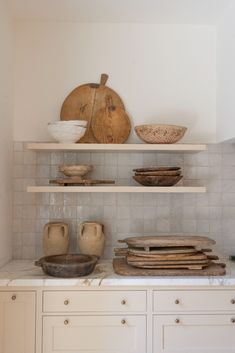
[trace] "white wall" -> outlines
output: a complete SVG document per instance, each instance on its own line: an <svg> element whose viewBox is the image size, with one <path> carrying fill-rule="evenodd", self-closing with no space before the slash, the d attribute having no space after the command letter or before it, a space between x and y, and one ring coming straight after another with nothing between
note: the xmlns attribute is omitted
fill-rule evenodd
<svg viewBox="0 0 235 353"><path fill-rule="evenodd" d="M15 89L14 120L14 139L18 141L31 140L48 140L46 129L47 122L59 119L60 108L65 97L73 88L82 83L98 81L100 73L105 72L110 75L109 85L120 94L133 121L133 125L149 122L168 123L174 123L188 126L189 130L185 137L184 142L214 142L216 134L216 28L212 26L186 26L126 24L93 24L33 22L23 22L16 25ZM133 135L129 141L137 138Z"/></svg>
<svg viewBox="0 0 235 353"><path fill-rule="evenodd" d="M13 114L12 103L12 68L11 61L12 63L12 44L11 23L8 11L6 5L6 1L0 0L0 164L1 168L0 179L0 265L6 263L11 257L11 244L12 222L12 208L11 206L12 202L11 198L12 184L12 132L13 128L12 119Z"/></svg>
<svg viewBox="0 0 235 353"><path fill-rule="evenodd" d="M217 138L218 142L233 139L235 138L235 67L235 4L234 1L224 15L223 20L218 27L217 54Z"/></svg>

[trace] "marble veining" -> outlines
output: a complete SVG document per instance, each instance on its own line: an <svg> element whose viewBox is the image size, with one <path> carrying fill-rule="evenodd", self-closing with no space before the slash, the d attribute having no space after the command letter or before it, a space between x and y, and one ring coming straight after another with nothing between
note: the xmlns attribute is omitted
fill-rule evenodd
<svg viewBox="0 0 235 353"><path fill-rule="evenodd" d="M84 277L69 279L54 278L47 276L43 273L41 268L34 266L34 262L30 260L13 260L0 269L0 287L31 286L29 287L59 286L91 287L112 286L151 286L149 287L161 286L235 286L235 263L227 260L227 273L225 276L213 277L130 277L120 276L114 273L112 266L112 262L107 260L98 263L93 273L88 276Z"/></svg>

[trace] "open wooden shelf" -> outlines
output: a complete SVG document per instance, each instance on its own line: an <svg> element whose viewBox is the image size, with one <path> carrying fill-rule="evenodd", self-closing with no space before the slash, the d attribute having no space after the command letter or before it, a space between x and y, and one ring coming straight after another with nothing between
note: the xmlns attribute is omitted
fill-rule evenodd
<svg viewBox="0 0 235 353"><path fill-rule="evenodd" d="M27 149L31 150L50 151L91 151L95 152L104 151L108 152L113 151L140 151L144 152L144 151L175 152L196 152L205 151L207 148L205 144L146 144L142 143L136 144L78 144L80 143L74 144L51 143L34 142L27 144Z"/></svg>
<svg viewBox="0 0 235 353"><path fill-rule="evenodd" d="M206 187L177 186L167 187L156 187L134 186L27 186L27 192L43 193L46 192L62 193L69 192L83 193L87 192L98 193L206 193Z"/></svg>

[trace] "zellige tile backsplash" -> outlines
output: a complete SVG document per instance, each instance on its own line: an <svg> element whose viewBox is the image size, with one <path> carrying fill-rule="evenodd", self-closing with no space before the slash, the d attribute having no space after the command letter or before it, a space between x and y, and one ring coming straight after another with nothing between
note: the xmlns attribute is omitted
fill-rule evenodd
<svg viewBox="0 0 235 353"><path fill-rule="evenodd" d="M104 258L111 258L118 239L131 235L141 235L170 234L174 233L207 235L216 240L218 248L226 254L235 253L235 144L216 144L208 145L208 150L200 153L173 154L150 152L117 152L40 152L28 151L25 147L27 143L19 142L14 142L14 194L13 233L13 255L15 259L32 259L42 256L42 234L44 224L50 221L61 219L69 224L70 234L70 251L76 251L76 236L78 223L88 220L94 220L102 222L105 226L106 244ZM119 185L135 185L132 169L144 166L159 165L182 166L184 178L180 183L184 185L205 186L209 189L206 194L152 194L76 193L49 193L35 194L26 192L26 186L31 185L47 185L49 179L62 176L58 171L58 164L91 164L95 167L91 178L115 179Z"/></svg>

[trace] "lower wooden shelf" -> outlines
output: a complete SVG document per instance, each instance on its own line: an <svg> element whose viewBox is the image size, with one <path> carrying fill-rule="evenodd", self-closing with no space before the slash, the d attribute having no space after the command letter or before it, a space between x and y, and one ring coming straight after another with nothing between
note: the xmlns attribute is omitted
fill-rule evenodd
<svg viewBox="0 0 235 353"><path fill-rule="evenodd" d="M27 186L27 192L42 193L46 192L61 193L69 192L84 193L88 192L97 193L206 193L206 187L179 186L171 187L157 187L135 186Z"/></svg>

